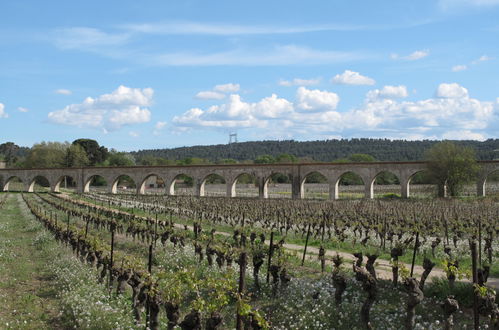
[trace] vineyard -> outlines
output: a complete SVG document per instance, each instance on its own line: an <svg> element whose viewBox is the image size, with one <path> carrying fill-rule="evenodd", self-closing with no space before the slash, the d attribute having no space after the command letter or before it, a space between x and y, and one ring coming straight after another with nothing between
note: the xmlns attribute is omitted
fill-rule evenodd
<svg viewBox="0 0 499 330"><path fill-rule="evenodd" d="M496 199L444 200L427 199L393 200L344 200L332 202L304 200L235 198L121 194L113 195L94 192L82 195L70 193L0 194L0 211L17 196L17 207L24 207L58 243L58 249L70 251L74 257L60 280L64 289L60 295L66 320L77 328L223 329L428 329L499 328L499 311L496 292L499 288L499 206ZM96 290L99 304L106 305L107 314L99 312L94 301L85 305L86 296L79 283L92 281L87 296ZM70 267L89 274L84 280L71 275Z"/></svg>

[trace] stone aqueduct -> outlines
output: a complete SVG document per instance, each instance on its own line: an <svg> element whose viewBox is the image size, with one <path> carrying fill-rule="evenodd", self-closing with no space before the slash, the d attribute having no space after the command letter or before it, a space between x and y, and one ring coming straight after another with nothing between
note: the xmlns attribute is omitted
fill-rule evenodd
<svg viewBox="0 0 499 330"><path fill-rule="evenodd" d="M304 197L304 185L307 175L316 172L322 174L328 181L330 199L338 199L339 182L342 175L348 172L355 173L361 177L365 186L365 198L374 198L374 191L373 187L375 179L381 172L390 172L398 177L401 187L401 197L410 197L410 181L415 174L426 169L426 162L367 162L365 163L318 163L296 164L248 164L176 166L150 166L116 167L53 168L27 169L0 169L0 191L8 191L12 179L17 177L23 182L25 191L33 193L36 177L44 177L49 181L51 192L58 192L64 177L71 177L76 183L76 192L81 193L88 192L92 179L96 176L100 176L107 181L109 193L116 193L119 178L124 175L131 177L137 185L137 194L144 194L147 179L153 175L164 179L167 195L174 195L174 185L177 178L181 175L191 176L194 182L195 195L204 197L204 189L207 177L214 174L224 177L227 188L227 196L236 197L236 181L242 174L248 174L256 178L259 189L259 198L268 198L267 188L270 178L273 174L280 173L291 177L292 199L300 199ZM485 196L485 186L488 175L499 170L499 161L479 161L481 170L477 182L477 196Z"/></svg>

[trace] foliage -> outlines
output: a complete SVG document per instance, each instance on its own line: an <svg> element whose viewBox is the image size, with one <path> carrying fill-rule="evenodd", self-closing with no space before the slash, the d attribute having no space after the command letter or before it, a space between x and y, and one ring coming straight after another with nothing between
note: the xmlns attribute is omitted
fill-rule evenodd
<svg viewBox="0 0 499 330"><path fill-rule="evenodd" d="M101 163L105 161L108 155L108 150L104 147L99 145L97 141L90 139L78 139L74 141L73 140L72 145L78 145L82 147L85 152L89 162L89 165L92 166L96 165L97 163Z"/></svg>
<svg viewBox="0 0 499 330"><path fill-rule="evenodd" d="M135 164L135 159L133 155L129 153L122 152L118 152L114 150L112 150L109 155L107 159L103 164L103 165L108 166L134 166Z"/></svg>
<svg viewBox="0 0 499 330"><path fill-rule="evenodd" d="M30 168L40 168L63 167L65 164L66 154L69 147L69 143L67 142L62 143L58 142L47 142L43 141L43 142L33 145L26 159L25 167Z"/></svg>
<svg viewBox="0 0 499 330"><path fill-rule="evenodd" d="M435 145L427 151L426 156L428 162L428 170L431 176L439 186L439 196L444 197L446 189L450 196L457 196L462 189L463 185L473 180L478 172L478 167L476 160L475 152L471 148L467 147L459 146L452 142L448 141L444 141Z"/></svg>
<svg viewBox="0 0 499 330"><path fill-rule="evenodd" d="M83 167L89 165L90 161L87 155L87 154L82 146L78 144L72 144L66 151L65 164L63 164L67 167Z"/></svg>

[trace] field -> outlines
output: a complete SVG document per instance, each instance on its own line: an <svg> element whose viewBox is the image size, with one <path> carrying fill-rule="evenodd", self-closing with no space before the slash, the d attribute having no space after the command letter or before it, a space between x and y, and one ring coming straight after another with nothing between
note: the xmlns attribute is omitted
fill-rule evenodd
<svg viewBox="0 0 499 330"><path fill-rule="evenodd" d="M2 282L0 300L4 307L0 314L0 328L48 328L123 329L148 327L155 329L366 329L443 329L453 323L455 329L473 328L474 307L478 308L480 328L493 328L498 322L497 298L493 290L499 290L499 248L497 215L499 211L497 198L450 200L427 199L433 188L424 185L413 191L421 197L408 200L378 198L372 201L347 198L361 195L363 186L344 189L343 201L329 202L319 200L327 192L327 185L307 185L309 197L320 198L313 201L294 201L288 198L286 186L270 186L269 195L283 199L259 200L250 198L254 192L251 186L238 187L239 198L201 198L178 196L91 193L79 196L68 191L61 194L38 193L34 194L0 193L1 232L0 257ZM380 197L396 193L398 187L385 186L376 190ZM225 185L211 185L208 193L225 192ZM474 290L472 272L475 261L478 267ZM450 313L455 302L460 307Z"/></svg>

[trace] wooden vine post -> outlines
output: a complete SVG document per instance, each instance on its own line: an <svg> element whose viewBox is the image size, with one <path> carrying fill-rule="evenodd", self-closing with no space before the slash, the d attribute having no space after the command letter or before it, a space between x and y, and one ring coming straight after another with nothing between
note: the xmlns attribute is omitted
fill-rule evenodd
<svg viewBox="0 0 499 330"><path fill-rule="evenodd" d="M310 230L311 224L310 222L308 226L306 240L304 249L303 254L301 265L302 267L304 264L308 243L309 238L310 234Z"/></svg>
<svg viewBox="0 0 499 330"><path fill-rule="evenodd" d="M111 250L110 254L109 271L109 285L110 293L112 290L113 274L112 274L114 251L115 230L115 225L113 224L115 223L111 224Z"/></svg>
<svg viewBox="0 0 499 330"><path fill-rule="evenodd" d="M243 302L243 298L245 286L245 276L247 261L247 254L246 252L242 252L239 259L240 270L239 277L238 298L240 302L238 305L236 318L236 330L242 330L244 329L243 318L241 314L240 307L241 303Z"/></svg>
<svg viewBox="0 0 499 330"><path fill-rule="evenodd" d="M266 282L268 285L270 278L270 271L271 261L273 253L273 248L274 244L273 243L274 237L274 233L275 232L271 231L270 242L268 258L267 271Z"/></svg>
<svg viewBox="0 0 499 330"><path fill-rule="evenodd" d="M470 242L471 255L472 261L472 270L473 284L474 286L478 285L477 261L477 245L475 240L474 236ZM478 309L479 305L478 299L478 295L474 287L473 294L473 309L474 325L474 329L477 330L479 329L479 313Z"/></svg>
<svg viewBox="0 0 499 330"><path fill-rule="evenodd" d="M418 248L419 242L419 231L417 231L416 234L415 244L414 247L412 259L411 269L410 273L410 277L413 277L414 267L415 263L416 253Z"/></svg>

